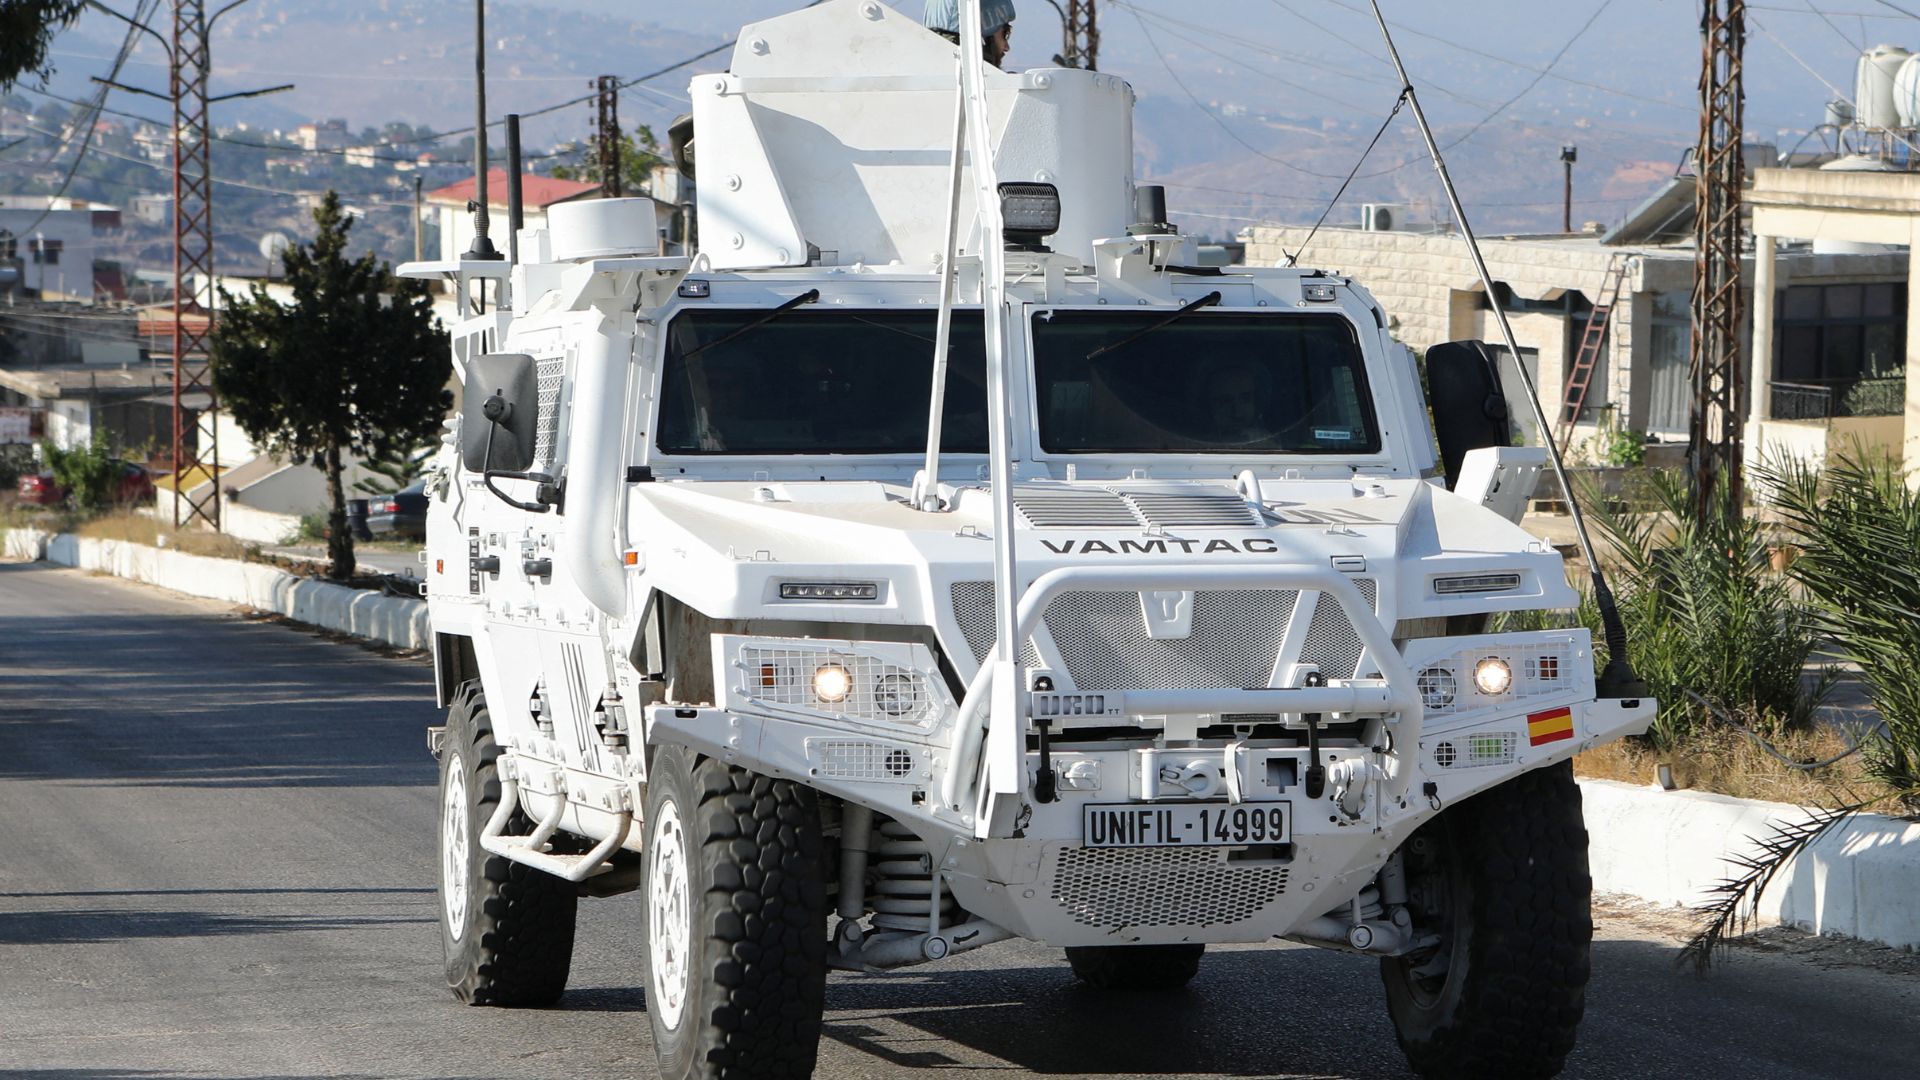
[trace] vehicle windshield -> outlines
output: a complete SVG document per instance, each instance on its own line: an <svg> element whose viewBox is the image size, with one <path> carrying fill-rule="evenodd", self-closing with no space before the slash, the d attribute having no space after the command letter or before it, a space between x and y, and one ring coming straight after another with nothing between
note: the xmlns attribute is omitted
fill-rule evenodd
<svg viewBox="0 0 1920 1080"><path fill-rule="evenodd" d="M766 313L764 309L689 311L674 318L668 333L657 444L667 454L866 454L919 453L925 450L936 323L935 311L837 311L802 308L723 341ZM943 450L985 454L988 440L982 314L977 310L954 311L942 434Z"/></svg>
<svg viewBox="0 0 1920 1080"><path fill-rule="evenodd" d="M1165 311L1050 311L1035 316L1033 338L1041 447L1051 453L1230 453L1347 454L1377 452L1380 442L1359 344L1349 321L1333 315L1253 314L1197 311L1146 334L1141 332L1166 319Z"/></svg>

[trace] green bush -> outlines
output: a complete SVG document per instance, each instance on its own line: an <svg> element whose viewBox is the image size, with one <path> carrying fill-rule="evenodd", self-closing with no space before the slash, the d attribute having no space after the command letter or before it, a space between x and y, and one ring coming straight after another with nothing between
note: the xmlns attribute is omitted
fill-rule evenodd
<svg viewBox="0 0 1920 1080"><path fill-rule="evenodd" d="M36 467L31 445L23 444L0 445L0 491L10 491L14 490L21 476L35 470Z"/></svg>
<svg viewBox="0 0 1920 1080"><path fill-rule="evenodd" d="M1871 455L1857 448L1834 458L1823 472L1797 461L1772 461L1763 468L1761 477L1803 551L1788 572L1803 586L1820 629L1830 637L1842 657L1860 666L1872 700L1886 724L1886 738L1870 741L1865 752L1871 774L1920 804L1920 561L1920 496L1907 487L1901 466L1889 457Z"/></svg>
<svg viewBox="0 0 1920 1080"><path fill-rule="evenodd" d="M88 443L65 451L48 442L42 444L42 452L57 483L68 490L70 500L78 511L90 513L106 507L111 503L119 476L119 467L112 456L111 447L103 434L96 433Z"/></svg>
<svg viewBox="0 0 1920 1080"><path fill-rule="evenodd" d="M1594 518L1621 559L1612 583L1629 640L1629 659L1661 703L1650 737L1661 750L1680 747L1707 718L1704 710L1684 693L1690 690L1710 698L1761 729L1775 732L1806 727L1836 674L1829 668L1811 689L1801 677L1821 641L1821 623L1793 599L1788 579L1769 571L1771 545L1761 524L1732 507L1723 490L1715 495L1714 508L1703 516L1681 475L1663 471L1649 478L1645 491L1655 510L1649 514L1614 511L1604 500L1583 500L1596 508Z"/></svg>

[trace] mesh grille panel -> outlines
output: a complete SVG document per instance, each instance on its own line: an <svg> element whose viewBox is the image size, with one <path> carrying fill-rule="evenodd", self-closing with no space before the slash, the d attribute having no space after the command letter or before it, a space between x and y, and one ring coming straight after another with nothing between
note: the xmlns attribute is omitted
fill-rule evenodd
<svg viewBox="0 0 1920 1080"><path fill-rule="evenodd" d="M868 740L809 738L805 740L805 752L812 772L823 778L904 783L913 781L915 772L920 771L920 764L913 750L909 747Z"/></svg>
<svg viewBox="0 0 1920 1080"><path fill-rule="evenodd" d="M1511 732L1477 732L1451 738L1435 745L1434 754L1436 764L1446 769L1509 765L1515 761L1518 742L1518 734Z"/></svg>
<svg viewBox="0 0 1920 1080"><path fill-rule="evenodd" d="M995 589L991 582L957 582L951 588L955 618L976 663L984 663L993 651L995 640L994 609ZM1029 640L1023 651L1023 662L1029 667L1040 666L1039 656Z"/></svg>
<svg viewBox="0 0 1920 1080"><path fill-rule="evenodd" d="M1359 660L1364 648L1350 621L1336 599L1322 593L1316 605L1300 655L1300 662L1318 664L1322 674L1330 678L1346 679L1354 677ZM1354 581L1368 609L1375 608L1375 580L1363 577Z"/></svg>
<svg viewBox="0 0 1920 1080"><path fill-rule="evenodd" d="M1472 649L1433 665L1420 673L1424 693L1429 672L1450 677L1459 692L1447 696L1444 701L1430 699L1425 702L1429 712L1440 713L1471 710L1491 703L1513 701L1563 693L1576 685L1572 666L1573 646L1565 642L1533 645L1504 645ZM1489 658L1500 659L1510 666L1514 679L1511 690L1501 695L1487 695L1479 691L1471 676L1479 662Z"/></svg>
<svg viewBox="0 0 1920 1080"><path fill-rule="evenodd" d="M1254 917L1285 892L1289 870L1285 866L1229 863L1224 850L1063 848L1056 853L1050 897L1083 925L1102 927L1191 925L1208 926L1236 923Z"/></svg>
<svg viewBox="0 0 1920 1080"><path fill-rule="evenodd" d="M1079 690L1117 690L1163 688L1246 688L1267 686L1297 597L1293 590L1251 590L1247 591L1202 591L1194 594L1192 632L1188 638L1155 640L1146 635L1138 594L1130 592L1071 592L1055 597L1042 618Z"/></svg>
<svg viewBox="0 0 1920 1080"><path fill-rule="evenodd" d="M565 357L543 357L536 360L537 394L536 460L543 463L553 463L559 425L560 401L565 365Z"/></svg>

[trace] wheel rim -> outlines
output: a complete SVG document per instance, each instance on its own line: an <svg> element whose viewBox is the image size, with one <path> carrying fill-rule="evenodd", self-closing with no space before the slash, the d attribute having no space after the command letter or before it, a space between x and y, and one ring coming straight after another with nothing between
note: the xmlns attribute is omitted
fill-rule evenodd
<svg viewBox="0 0 1920 1080"><path fill-rule="evenodd" d="M1429 837L1410 852L1409 879L1421 895L1414 927L1437 932L1440 940L1432 949L1399 959L1407 992L1416 1006L1429 1011L1439 1008L1448 996L1454 976L1464 965L1464 952L1471 936L1466 890L1458 879L1457 859L1450 845L1439 837Z"/></svg>
<svg viewBox="0 0 1920 1080"><path fill-rule="evenodd" d="M658 808L649 847L648 916L648 947L652 999L650 1005L667 1029L677 1029L689 995L692 932L691 899L685 831L674 801L664 800Z"/></svg>
<svg viewBox="0 0 1920 1080"><path fill-rule="evenodd" d="M469 808L463 758L454 753L449 760L442 810L442 895L449 934L455 941L463 937L469 900L468 859L469 855Z"/></svg>

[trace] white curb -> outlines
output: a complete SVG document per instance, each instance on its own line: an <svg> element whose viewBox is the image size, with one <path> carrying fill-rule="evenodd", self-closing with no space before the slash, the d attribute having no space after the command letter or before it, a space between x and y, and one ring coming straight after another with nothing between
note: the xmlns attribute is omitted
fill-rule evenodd
<svg viewBox="0 0 1920 1080"><path fill-rule="evenodd" d="M1669 791L1601 780L1581 780L1595 891L1626 894L1665 905L1691 906L1704 902L1715 885L1742 872L1727 858L1758 850L1750 838L1769 834L1773 825L1804 822L1808 812L1797 806L1690 791ZM1822 837L1778 872L1760 900L1760 923L1790 925L1815 933L1844 935L1907 949L1920 949L1920 824L1876 815L1859 815Z"/></svg>
<svg viewBox="0 0 1920 1080"><path fill-rule="evenodd" d="M407 649L425 649L432 642L426 604L414 598L392 597L290 574L269 565L193 555L121 541L96 539L15 529L4 532L4 550L7 558L43 559L58 565L106 573L192 595L245 605L319 627Z"/></svg>

